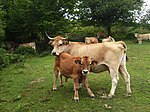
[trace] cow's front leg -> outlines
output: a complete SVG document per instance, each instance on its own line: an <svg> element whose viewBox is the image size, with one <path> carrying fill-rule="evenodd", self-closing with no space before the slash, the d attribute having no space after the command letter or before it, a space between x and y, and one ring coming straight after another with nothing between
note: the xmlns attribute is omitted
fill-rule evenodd
<svg viewBox="0 0 150 112"><path fill-rule="evenodd" d="M79 85L78 78L74 78L73 81L74 79L74 101L79 101L79 93L78 95Z"/></svg>
<svg viewBox="0 0 150 112"><path fill-rule="evenodd" d="M138 44L142 44L142 40L138 40Z"/></svg>
<svg viewBox="0 0 150 112"><path fill-rule="evenodd" d="M57 68L54 68L54 76L53 87L53 91L56 91L57 90L56 83L58 77L59 71Z"/></svg>
<svg viewBox="0 0 150 112"><path fill-rule="evenodd" d="M85 85L89 95L91 95L89 96L93 98L94 96L94 95L91 90L88 82L87 76L83 76L83 82Z"/></svg>

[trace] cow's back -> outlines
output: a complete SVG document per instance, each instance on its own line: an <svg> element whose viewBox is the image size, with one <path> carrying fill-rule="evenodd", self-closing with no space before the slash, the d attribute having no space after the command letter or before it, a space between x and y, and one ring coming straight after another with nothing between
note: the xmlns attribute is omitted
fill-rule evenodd
<svg viewBox="0 0 150 112"><path fill-rule="evenodd" d="M145 40L150 39L150 33L146 34L137 34L136 38L137 36L137 39Z"/></svg>
<svg viewBox="0 0 150 112"><path fill-rule="evenodd" d="M81 45L77 44L72 46L72 49L68 53L73 56L78 56L82 57L84 56L88 56L98 61L101 61L105 58L103 57L107 57L107 53L109 55L111 52L114 56L117 51L120 55L119 51L120 53L123 48L124 47L120 44L113 42L109 43L103 43L91 44L83 45L85 44Z"/></svg>

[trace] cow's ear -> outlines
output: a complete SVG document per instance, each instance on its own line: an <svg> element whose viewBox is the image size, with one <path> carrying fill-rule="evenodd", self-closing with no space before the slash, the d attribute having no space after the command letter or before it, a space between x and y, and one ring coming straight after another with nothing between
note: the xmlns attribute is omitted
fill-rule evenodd
<svg viewBox="0 0 150 112"><path fill-rule="evenodd" d="M63 42L64 45L68 45L69 44L69 40L68 39L64 39Z"/></svg>
<svg viewBox="0 0 150 112"><path fill-rule="evenodd" d="M74 61L76 64L81 64L81 60L78 59Z"/></svg>
<svg viewBox="0 0 150 112"><path fill-rule="evenodd" d="M97 65L99 63L95 60L92 60L91 64L93 65Z"/></svg>
<svg viewBox="0 0 150 112"><path fill-rule="evenodd" d="M55 41L53 40L51 40L47 43L50 44L51 44Z"/></svg>

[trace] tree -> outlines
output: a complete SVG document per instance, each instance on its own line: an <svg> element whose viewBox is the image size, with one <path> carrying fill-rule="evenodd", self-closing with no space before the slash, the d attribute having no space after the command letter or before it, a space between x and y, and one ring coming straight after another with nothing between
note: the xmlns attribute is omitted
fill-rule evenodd
<svg viewBox="0 0 150 112"><path fill-rule="evenodd" d="M149 30L150 30L150 9L145 12L147 12L144 16L142 20L140 22L141 24Z"/></svg>
<svg viewBox="0 0 150 112"><path fill-rule="evenodd" d="M4 39L4 28L5 28L4 15L5 13L2 9L3 6L2 5L0 1L0 45L1 43Z"/></svg>
<svg viewBox="0 0 150 112"><path fill-rule="evenodd" d="M8 40L23 41L27 41L35 39L41 39L43 38L45 34L44 32L46 31L53 36L57 34L62 34L60 33L64 32L69 29L68 27L70 23L65 17L66 12L68 14L72 12L74 4L76 0L31 0L3 0L3 3L7 14L6 19L6 36Z"/></svg>
<svg viewBox="0 0 150 112"><path fill-rule="evenodd" d="M86 24L94 24L98 26L102 25L107 31L110 36L111 33L111 28L115 23L119 23L128 24L134 21L134 11L137 10L141 10L141 7L143 3L143 0L109 0L80 0L79 5L78 5L80 9L80 16L79 18Z"/></svg>

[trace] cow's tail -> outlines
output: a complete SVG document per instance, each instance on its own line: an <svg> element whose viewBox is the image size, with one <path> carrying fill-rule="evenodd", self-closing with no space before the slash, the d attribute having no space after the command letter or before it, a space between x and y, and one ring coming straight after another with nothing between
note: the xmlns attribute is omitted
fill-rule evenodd
<svg viewBox="0 0 150 112"><path fill-rule="evenodd" d="M117 42L120 44L124 47L124 52L128 51L127 50L127 45L124 43L126 42L120 41Z"/></svg>
<svg viewBox="0 0 150 112"><path fill-rule="evenodd" d="M129 60L126 54L127 49L127 45L124 43L126 42L120 41L117 42L122 45L124 49L124 53L126 57L126 61L128 61Z"/></svg>

